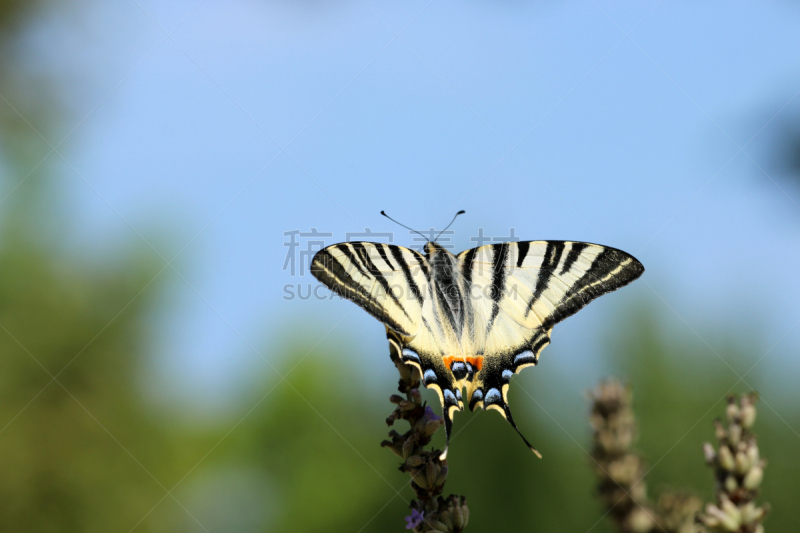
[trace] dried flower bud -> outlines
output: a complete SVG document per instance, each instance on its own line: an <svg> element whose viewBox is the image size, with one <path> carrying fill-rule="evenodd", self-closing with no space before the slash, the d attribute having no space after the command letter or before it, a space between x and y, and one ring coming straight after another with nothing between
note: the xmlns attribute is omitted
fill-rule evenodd
<svg viewBox="0 0 800 533"><path fill-rule="evenodd" d="M730 443L735 446L739 443L742 435L742 427L737 424L731 424L728 429L728 438Z"/></svg>
<svg viewBox="0 0 800 533"><path fill-rule="evenodd" d="M640 462L638 457L632 454L625 456L619 460L613 462L608 465L608 473L610 477L618 483L623 484L633 484L636 480L638 476L640 467Z"/></svg>
<svg viewBox="0 0 800 533"><path fill-rule="evenodd" d="M705 458L707 464L712 465L715 461L717 457L716 452L713 447L710 443L705 443L703 446L703 450Z"/></svg>
<svg viewBox="0 0 800 533"><path fill-rule="evenodd" d="M410 392L412 401L420 405L422 404L422 400L420 392L418 389L412 389Z"/></svg>
<svg viewBox="0 0 800 533"><path fill-rule="evenodd" d="M440 486L444 485L448 472L448 467L445 463L439 467L439 472L436 479L435 486Z"/></svg>
<svg viewBox="0 0 800 533"><path fill-rule="evenodd" d="M698 515L698 521L702 524L706 526L712 528L717 528L720 524L719 520L715 517L708 514Z"/></svg>
<svg viewBox="0 0 800 533"><path fill-rule="evenodd" d="M418 406L417 404L411 401L404 400L398 405L401 410L406 412L411 411L417 408Z"/></svg>
<svg viewBox="0 0 800 533"><path fill-rule="evenodd" d="M425 437L429 437L435 433L439 428L442 424L442 422L434 420L428 420L424 425L421 432Z"/></svg>
<svg viewBox="0 0 800 533"><path fill-rule="evenodd" d="M744 452L738 451L735 456L734 460L735 466L735 471L739 474L743 474L749 469L751 465L749 460Z"/></svg>
<svg viewBox="0 0 800 533"><path fill-rule="evenodd" d="M724 495L720 497L721 507L722 511L729 516L736 522L737 526L741 523L741 513L739 509L733 502Z"/></svg>
<svg viewBox="0 0 800 533"><path fill-rule="evenodd" d="M654 525L654 520L651 514L641 507L636 506L630 513L626 521L626 525L629 531L639 533L643 533L651 531Z"/></svg>
<svg viewBox="0 0 800 533"><path fill-rule="evenodd" d="M746 429L750 429L753 425L755 421L756 417L756 411L755 406L748 400L746 404L743 399L743 403L741 413L741 425Z"/></svg>
<svg viewBox="0 0 800 533"><path fill-rule="evenodd" d="M738 530L739 526L739 521L735 518L722 511L719 517L720 525L727 531L734 532Z"/></svg>
<svg viewBox="0 0 800 533"><path fill-rule="evenodd" d="M760 485L763 478L763 469L760 465L756 465L747 472L743 481L743 486L749 490L754 490Z"/></svg>
<svg viewBox="0 0 800 533"><path fill-rule="evenodd" d="M465 525L464 520L464 515L461 505L455 504L451 511L451 515L453 523L456 529L460 530L464 528Z"/></svg>
<svg viewBox="0 0 800 533"><path fill-rule="evenodd" d="M733 475L730 475L725 478L724 486L726 491L730 493L734 491L738 488L738 483Z"/></svg>
<svg viewBox="0 0 800 533"><path fill-rule="evenodd" d="M430 488L424 470L420 469L416 469L411 471L411 476L414 482L420 487L424 489Z"/></svg>
<svg viewBox="0 0 800 533"><path fill-rule="evenodd" d="M414 448L414 444L413 439L407 439L402 445L402 452L401 456L406 460L413 452Z"/></svg>
<svg viewBox="0 0 800 533"><path fill-rule="evenodd" d="M750 442L746 452L750 465L756 465L760 462L759 459L759 451L758 447L754 442Z"/></svg>
<svg viewBox="0 0 800 533"><path fill-rule="evenodd" d="M746 525L750 524L756 520L757 514L756 506L753 502L749 502L742 506L740 510L741 514L741 518L742 524Z"/></svg>
<svg viewBox="0 0 800 533"><path fill-rule="evenodd" d="M446 531L450 531L454 528L454 524L451 512L450 510L444 510L439 515L440 520L444 523Z"/></svg>
<svg viewBox="0 0 800 533"><path fill-rule="evenodd" d="M736 402L736 398L733 396L728 396L728 404L726 410L726 416L730 424L738 420L740 416L740 409Z"/></svg>
<svg viewBox="0 0 800 533"><path fill-rule="evenodd" d="M721 445L719 451L718 455L719 461L720 466L726 470L731 471L733 470L735 465L733 456L730 449L727 445Z"/></svg>
<svg viewBox="0 0 800 533"><path fill-rule="evenodd" d="M705 515L700 515L699 518L705 525L715 528L721 528L725 531L735 531L738 529L739 525L738 521L716 506L708 503Z"/></svg>
<svg viewBox="0 0 800 533"><path fill-rule="evenodd" d="M433 528L433 531L445 531L445 532L450 530L445 523L435 519L430 519L427 521L427 525Z"/></svg>
<svg viewBox="0 0 800 533"><path fill-rule="evenodd" d="M718 441L722 441L726 438L727 434L725 428L720 420L716 419L714 422L715 428L715 435Z"/></svg>
<svg viewBox="0 0 800 533"><path fill-rule="evenodd" d="M416 467L422 464L424 460L423 459L420 455L412 455L407 458L405 464L410 467Z"/></svg>
<svg viewBox="0 0 800 533"><path fill-rule="evenodd" d="M399 404L402 402L406 401L402 396L395 394L394 394L390 396L390 402L395 404Z"/></svg>
<svg viewBox="0 0 800 533"><path fill-rule="evenodd" d="M426 466L426 476L428 483L428 487L436 487L436 481L439 471L439 466L433 462L428 462Z"/></svg>
<svg viewBox="0 0 800 533"><path fill-rule="evenodd" d="M381 442L381 447L387 447L394 453L400 457L403 457L402 448L402 444L392 442L387 440Z"/></svg>

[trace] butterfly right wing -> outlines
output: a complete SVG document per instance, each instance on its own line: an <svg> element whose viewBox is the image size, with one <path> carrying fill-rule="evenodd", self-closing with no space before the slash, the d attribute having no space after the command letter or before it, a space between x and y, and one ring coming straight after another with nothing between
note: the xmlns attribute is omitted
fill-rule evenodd
<svg viewBox="0 0 800 533"><path fill-rule="evenodd" d="M394 331L405 337L414 337L421 326L423 305L430 280L430 268L424 256L418 252L398 246L381 243L359 242L350 242L331 245L319 251L313 258L310 269L313 275L334 293L354 302Z"/></svg>
<svg viewBox="0 0 800 533"><path fill-rule="evenodd" d="M474 384L478 383L495 369L498 376L505 371L510 375L537 362L539 352L548 344L553 326L574 314L599 296L617 289L637 279L645 270L641 263L629 254L611 247L582 242L562 241L529 241L488 245L467 251L459 255L461 271L468 282L483 289L471 302L475 314L474 348L476 352L485 356L484 371L477 375Z"/></svg>
<svg viewBox="0 0 800 533"><path fill-rule="evenodd" d="M640 262L630 255L614 248L589 243L566 241L530 241L487 245L459 254L460 271L469 285L475 326L471 338L474 352L483 356L482 367L467 385L469 407L493 408L499 411L519 433L508 405L507 393L511 377L525 367L537 364L539 353L549 342L553 326L574 314L599 296L617 289L637 279L645 270ZM538 454L523 435L526 444Z"/></svg>

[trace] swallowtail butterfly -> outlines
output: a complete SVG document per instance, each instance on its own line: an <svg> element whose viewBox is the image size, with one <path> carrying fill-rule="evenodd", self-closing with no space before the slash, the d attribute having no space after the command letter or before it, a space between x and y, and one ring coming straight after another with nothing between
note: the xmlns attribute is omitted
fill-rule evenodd
<svg viewBox="0 0 800 533"><path fill-rule="evenodd" d="M311 271L316 278L335 293L351 300L386 325L389 341L405 363L418 367L424 385L436 391L442 405L448 447L454 412L463 410L465 402L461 389L466 388L466 403L469 408L495 409L508 421L536 455L542 457L517 428L506 400L511 377L523 368L537 364L539 353L549 342L553 326L575 313L597 297L620 288L641 276L645 268L636 258L618 249L590 243L566 241L505 242L477 247L454 255L434 241L424 246L424 254L407 248L382 243L350 242L335 244L320 250L312 260Z"/></svg>

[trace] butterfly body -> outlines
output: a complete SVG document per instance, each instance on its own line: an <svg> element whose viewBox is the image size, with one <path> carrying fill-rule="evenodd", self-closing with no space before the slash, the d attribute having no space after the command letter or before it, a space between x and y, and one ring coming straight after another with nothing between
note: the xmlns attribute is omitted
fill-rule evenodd
<svg viewBox="0 0 800 533"><path fill-rule="evenodd" d="M507 393L511 377L523 368L537 364L539 353L549 343L552 326L576 312L596 297L620 287L639 277L644 269L640 262L621 250L593 244L567 241L528 241L486 245L454 255L434 242L425 244L424 254L402 247L380 243L355 242L332 245L317 253L311 265L312 274L333 291L355 302L386 325L389 342L394 344L403 361L418 368L424 385L436 391L442 404L448 443L454 413L465 407L494 409L501 413L519 433L508 406ZM539 455L523 436L527 445Z"/></svg>

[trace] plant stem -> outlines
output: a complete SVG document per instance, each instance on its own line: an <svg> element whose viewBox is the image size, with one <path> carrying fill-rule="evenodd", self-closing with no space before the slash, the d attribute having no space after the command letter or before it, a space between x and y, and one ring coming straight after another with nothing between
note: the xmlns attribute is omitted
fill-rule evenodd
<svg viewBox="0 0 800 533"><path fill-rule="evenodd" d="M411 428L403 435L392 429L389 434L390 440L384 440L381 445L389 448L404 461L398 469L411 475L411 485L417 497L409 503L413 513L406 518L407 528L419 533L461 533L467 525L469 512L463 496L450 495L446 499L441 496L448 471L447 461L440 460L441 450L425 450L434 433L443 425L443 419L434 413L430 407L423 403L419 389L421 383L419 371L416 367L403 363L401 359L401 339L387 328L391 358L400 375L398 390L402 395L393 394L389 400L397 406L386 420L390 427L399 419L406 420Z"/></svg>

